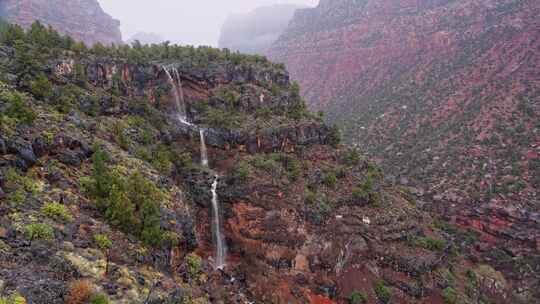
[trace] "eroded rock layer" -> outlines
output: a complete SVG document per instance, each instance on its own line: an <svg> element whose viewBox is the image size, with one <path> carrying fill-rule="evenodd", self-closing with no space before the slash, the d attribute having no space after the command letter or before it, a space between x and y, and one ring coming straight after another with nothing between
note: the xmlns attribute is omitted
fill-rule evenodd
<svg viewBox="0 0 540 304"><path fill-rule="evenodd" d="M0 15L9 22L18 24L28 29L34 21L39 21L47 25L51 25L61 33L69 35L76 40L83 41L90 46L98 42L108 45L113 44L122 44L122 39L120 29L120 23L104 12L97 0L72 0L68 1L60 0L3 0L0 4Z"/></svg>

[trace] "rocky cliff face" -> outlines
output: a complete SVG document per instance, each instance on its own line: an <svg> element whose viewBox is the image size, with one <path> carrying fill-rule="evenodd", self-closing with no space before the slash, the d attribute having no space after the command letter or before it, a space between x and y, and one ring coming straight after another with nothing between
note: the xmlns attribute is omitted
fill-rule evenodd
<svg viewBox="0 0 540 304"><path fill-rule="evenodd" d="M69 35L76 40L83 41L90 46L98 42L108 45L113 44L121 44L122 40L119 21L114 19L104 12L96 0L74 0L70 1L56 0L3 0L0 4L0 15L9 22L18 24L27 29L34 21L39 21L47 25L51 25L61 33Z"/></svg>
<svg viewBox="0 0 540 304"><path fill-rule="evenodd" d="M114 303L146 302L156 304L181 303L480 303L535 303L538 299L538 243L532 244L534 234L516 227L534 228L539 219L536 215L507 209L487 208L475 210L474 216L492 215L490 224L478 221L468 226L451 216L433 217L421 209L441 206L415 200L414 189L394 186L386 181L382 170L355 150L340 145L334 129L325 126L320 117L308 112L284 68L256 56L247 56L203 47L149 46L133 49L67 50L44 39L33 42L31 35L21 43L8 39L0 49L0 298L18 293L30 303L47 304L83 302L96 294L107 297ZM218 174L216 191L222 211L223 232L229 253L225 269L215 269L212 228L211 187ZM209 166L201 165L199 127L205 129ZM487 230L506 235L512 245L502 251ZM189 124L179 121L177 99L183 99ZM45 28L37 37L52 35ZM37 50L44 56L30 56ZM104 237L113 242L108 247Z"/></svg>
<svg viewBox="0 0 540 304"><path fill-rule="evenodd" d="M341 0L337 1L322 1L317 8L298 11L290 26L268 53L272 59L286 63L293 79L300 82L303 94L313 109L327 110L327 120L338 124L343 128L346 142L358 145L378 159L389 172L399 177L398 182L420 186L419 193L437 201L446 214L467 213L474 207L490 204L502 206L509 204L526 213L539 211L539 172L540 112L539 49L540 43L537 16L540 12L539 1L493 0L454 1L450 0L395 1ZM478 219L489 221L489 215ZM462 209L447 206L467 206Z"/></svg>
<svg viewBox="0 0 540 304"><path fill-rule="evenodd" d="M219 48L228 48L235 51L239 51L243 53L262 54L272 45L285 30L297 9L305 8L303 6L282 4L258 8L251 13L240 15L230 15L222 27L219 42Z"/></svg>

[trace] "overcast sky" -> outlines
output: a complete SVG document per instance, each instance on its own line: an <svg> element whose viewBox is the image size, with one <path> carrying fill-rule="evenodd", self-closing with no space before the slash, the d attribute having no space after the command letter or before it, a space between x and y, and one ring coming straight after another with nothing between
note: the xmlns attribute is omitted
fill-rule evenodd
<svg viewBox="0 0 540 304"><path fill-rule="evenodd" d="M319 0L98 0L105 11L122 23L122 31L124 40L128 39L137 32L149 32L158 34L166 40L183 44L206 45L217 46L221 26L230 13L237 13L248 12L259 6L280 3L291 3L315 6Z"/></svg>

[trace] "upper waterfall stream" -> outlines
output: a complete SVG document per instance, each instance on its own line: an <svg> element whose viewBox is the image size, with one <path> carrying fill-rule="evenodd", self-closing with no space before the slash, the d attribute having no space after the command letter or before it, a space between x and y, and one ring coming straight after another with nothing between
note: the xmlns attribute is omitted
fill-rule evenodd
<svg viewBox="0 0 540 304"><path fill-rule="evenodd" d="M172 90L175 101L176 109L177 107L178 117L179 121L183 123L188 125L192 125L187 118L187 111L185 101L184 93L182 83L177 69L173 67L169 67L163 66L163 69L168 78L168 83L172 86L171 90Z"/></svg>

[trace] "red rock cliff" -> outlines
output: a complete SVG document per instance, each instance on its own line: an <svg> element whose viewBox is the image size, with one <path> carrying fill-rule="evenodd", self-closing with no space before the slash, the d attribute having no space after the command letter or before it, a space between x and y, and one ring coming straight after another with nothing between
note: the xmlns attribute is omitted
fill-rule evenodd
<svg viewBox="0 0 540 304"><path fill-rule="evenodd" d="M99 42L106 44L118 44L122 43L121 33L119 28L120 23L104 12L96 0L72 0L68 1L62 0L2 0L0 3L0 11L6 20L10 22L19 24L27 29L34 21L38 20L43 23L52 26L60 32L69 35L77 40L83 41L89 45Z"/></svg>
<svg viewBox="0 0 540 304"><path fill-rule="evenodd" d="M329 120L340 124L349 143L357 143L373 155L379 158L390 172L418 180L437 198L457 202L513 201L536 209L540 177L540 163L538 156L540 104L539 55L540 44L539 24L540 2L535 0L376 0L322 0L317 8L298 11L289 28L268 52L272 59L286 63L293 79L300 82L304 96L313 108L327 111Z"/></svg>

